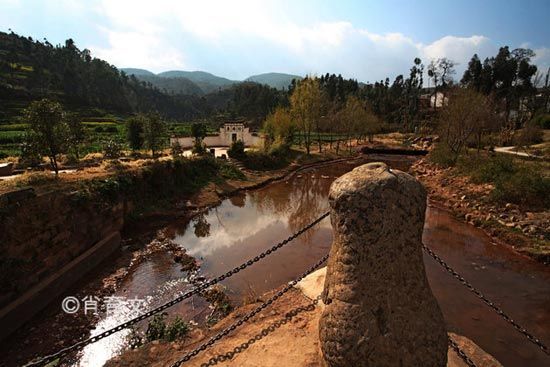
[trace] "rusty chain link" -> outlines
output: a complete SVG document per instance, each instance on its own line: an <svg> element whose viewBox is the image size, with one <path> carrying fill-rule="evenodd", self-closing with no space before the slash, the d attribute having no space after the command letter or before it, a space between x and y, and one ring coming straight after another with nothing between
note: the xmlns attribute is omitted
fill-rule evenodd
<svg viewBox="0 0 550 367"><path fill-rule="evenodd" d="M209 287L222 281L241 271L266 257L284 246L317 224L329 215L328 211L315 220L289 237L249 260L221 275L209 281L203 283L193 289L170 301L145 313L116 326L97 335L81 341L62 349L57 352L26 364L25 367L36 366L43 366L65 356L70 353L81 349L88 345L98 341L139 322L161 312L170 307L188 298L205 290Z"/></svg>
<svg viewBox="0 0 550 367"><path fill-rule="evenodd" d="M269 306L291 289L303 278L315 270L328 259L329 254L327 254L311 267L299 276L285 286L285 287L255 309L233 324L211 338L206 342L196 348L174 363L171 367L178 367L203 351L212 346L216 342L242 325L257 314ZM240 353L244 349L248 348L250 340L249 341L238 346L234 350L224 354L211 358L208 363L214 363L222 362L233 357L236 353ZM261 339L277 328L272 325L262 331L259 339L254 338L255 341Z"/></svg>
<svg viewBox="0 0 550 367"><path fill-rule="evenodd" d="M469 357L458 345L449 335L448 339L449 345L466 364L469 367L477 367L476 365Z"/></svg>
<svg viewBox="0 0 550 367"><path fill-rule="evenodd" d="M479 298L519 332L525 336L531 342L539 347L542 351L550 356L550 352L548 348L543 342L517 323L501 309L483 295L480 291L475 288L436 254L428 247L423 243L423 248L433 259L447 270L450 274Z"/></svg>

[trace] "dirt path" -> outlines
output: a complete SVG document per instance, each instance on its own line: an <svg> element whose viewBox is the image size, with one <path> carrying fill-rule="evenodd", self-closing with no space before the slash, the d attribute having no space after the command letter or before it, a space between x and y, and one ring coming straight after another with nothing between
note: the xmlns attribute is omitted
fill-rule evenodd
<svg viewBox="0 0 550 367"><path fill-rule="evenodd" d="M523 157L536 158L540 158L542 157L523 152L517 151L517 147L513 146L509 146L507 147L495 147L494 150L495 152L509 154Z"/></svg>

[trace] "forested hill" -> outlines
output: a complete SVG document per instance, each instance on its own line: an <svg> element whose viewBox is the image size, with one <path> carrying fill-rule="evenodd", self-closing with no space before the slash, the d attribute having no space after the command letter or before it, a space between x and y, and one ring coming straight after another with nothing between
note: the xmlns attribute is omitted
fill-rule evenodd
<svg viewBox="0 0 550 367"><path fill-rule="evenodd" d="M64 44L55 46L46 41L41 42L12 33L0 33L0 120L7 120L20 112L20 108L27 105L30 101L46 97L56 99L73 109L98 108L121 113L128 113L144 111L157 110L167 117L190 119L206 116L213 113L215 108L226 108L232 95L218 93L205 97L189 95L168 95L153 86L121 72L117 68L103 60L93 57L88 49L80 50L70 38Z"/></svg>
<svg viewBox="0 0 550 367"><path fill-rule="evenodd" d="M251 76L246 79L246 81L254 82L267 85L280 90L287 89L294 79L299 80L303 79L300 76L282 73L265 73L262 74Z"/></svg>
<svg viewBox="0 0 550 367"><path fill-rule="evenodd" d="M168 93L197 94L207 94L229 88L241 82L217 76L207 72L201 71L182 71L178 70L168 71L156 74L144 69L127 68L120 69L129 75L134 75L140 80L149 82L154 86Z"/></svg>
<svg viewBox="0 0 550 367"><path fill-rule="evenodd" d="M198 94L205 94L229 88L242 82L221 77L202 71L182 71L178 70L168 71L156 74L144 69L132 68L122 68L121 70L130 75L134 75L140 80L149 82L154 86L167 93ZM303 78L296 75L281 73L264 73L246 78L243 82L252 82L265 85L280 90L288 90L293 79L300 80Z"/></svg>

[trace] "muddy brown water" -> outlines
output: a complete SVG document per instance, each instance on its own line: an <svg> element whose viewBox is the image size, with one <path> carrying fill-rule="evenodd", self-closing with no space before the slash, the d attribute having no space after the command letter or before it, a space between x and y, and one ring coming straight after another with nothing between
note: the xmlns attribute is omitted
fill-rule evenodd
<svg viewBox="0 0 550 367"><path fill-rule="evenodd" d="M328 209L327 193L333 180L353 168L357 164L337 163L326 167L302 171L286 181L281 181L257 190L246 192L223 201L220 205L186 223L173 223L169 228L173 240L201 261L201 275L209 278L222 273L245 261L296 231L316 218ZM521 324L550 345L550 270L502 246L494 244L481 230L453 219L446 211L430 207L427 214L423 241L488 297L493 300ZM498 359L505 366L550 366L550 359L500 318L425 254L424 260L430 284L444 314L449 330L467 336ZM327 219L285 247L251 267L223 282L230 297L236 304L254 297L290 281L328 252L332 238L330 221ZM160 304L191 288L189 284L169 254L160 253L147 258L122 284L115 296L143 299L148 309ZM105 361L126 347L127 332L123 331L87 347L81 352L75 365L88 366L101 366ZM211 311L201 297L193 297L169 309L171 314L177 313L202 324ZM121 311L100 318L91 334L96 334L126 320L130 315ZM381 156L376 159L385 161L394 168L407 170L413 158Z"/></svg>

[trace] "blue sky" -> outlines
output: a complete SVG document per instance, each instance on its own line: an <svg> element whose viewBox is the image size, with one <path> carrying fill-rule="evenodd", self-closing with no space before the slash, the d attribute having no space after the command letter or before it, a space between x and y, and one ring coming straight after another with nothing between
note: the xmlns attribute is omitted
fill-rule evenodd
<svg viewBox="0 0 550 367"><path fill-rule="evenodd" d="M283 0L279 1L225 0L174 1L166 0L145 1L109 0L0 0L0 31L12 29L17 33L39 39L46 38L55 45L70 37L82 48L89 48L95 56L105 59L118 67L139 67L157 72L176 69L189 70L203 70L234 79L242 79L250 75L272 71L306 74L338 73L364 81L373 81L407 72L415 57L420 57L426 65L433 58L448 57L459 63L456 78L460 77L471 56L476 52L482 57L494 55L500 46L529 47L536 51L535 63L545 71L550 65L550 29L549 24L550 0L497 1L479 0L399 1L395 0L373 1Z"/></svg>

